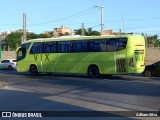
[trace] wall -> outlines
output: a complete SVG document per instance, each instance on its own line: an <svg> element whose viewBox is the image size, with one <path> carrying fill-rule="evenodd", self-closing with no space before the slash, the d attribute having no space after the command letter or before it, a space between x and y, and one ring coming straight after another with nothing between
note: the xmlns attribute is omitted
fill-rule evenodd
<svg viewBox="0 0 160 120"><path fill-rule="evenodd" d="M1 57L2 61L3 59L7 59L11 58L16 59L16 52L14 51L2 51L2 57L1 55L2 59Z"/></svg>
<svg viewBox="0 0 160 120"><path fill-rule="evenodd" d="M146 56L145 61L146 59L145 64L147 65L151 64L155 62L160 61L160 48L151 47L147 47L149 48L146 48Z"/></svg>

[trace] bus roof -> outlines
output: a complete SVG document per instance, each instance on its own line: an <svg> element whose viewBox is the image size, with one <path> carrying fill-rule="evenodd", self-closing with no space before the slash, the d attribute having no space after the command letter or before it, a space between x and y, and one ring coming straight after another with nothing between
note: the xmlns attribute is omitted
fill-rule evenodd
<svg viewBox="0 0 160 120"><path fill-rule="evenodd" d="M42 42L47 41L45 42L54 41L63 41L78 40L84 40L93 39L108 38L115 38L122 37L137 36L142 36L138 34L119 34L117 35L109 35L95 36L81 36L77 35L73 36L63 36L55 38L44 38L32 39L24 42L21 44L27 43L38 42Z"/></svg>

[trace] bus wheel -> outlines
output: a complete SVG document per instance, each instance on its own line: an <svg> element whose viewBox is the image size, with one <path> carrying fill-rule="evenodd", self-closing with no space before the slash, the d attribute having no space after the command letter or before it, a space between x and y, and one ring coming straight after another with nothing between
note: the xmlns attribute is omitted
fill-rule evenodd
<svg viewBox="0 0 160 120"><path fill-rule="evenodd" d="M88 69L88 75L92 78L96 78L100 76L99 69L97 66L90 66Z"/></svg>
<svg viewBox="0 0 160 120"><path fill-rule="evenodd" d="M152 75L150 70L146 70L145 69L144 74L146 77L151 77Z"/></svg>
<svg viewBox="0 0 160 120"><path fill-rule="evenodd" d="M32 76L37 76L39 74L36 66L34 65L33 64L30 68L30 72Z"/></svg>

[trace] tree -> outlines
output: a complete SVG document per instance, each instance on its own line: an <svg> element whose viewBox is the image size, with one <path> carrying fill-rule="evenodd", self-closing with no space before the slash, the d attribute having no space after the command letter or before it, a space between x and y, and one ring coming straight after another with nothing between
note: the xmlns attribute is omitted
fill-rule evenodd
<svg viewBox="0 0 160 120"><path fill-rule="evenodd" d="M11 47L9 48L16 49L18 43L19 46L21 43L21 38L23 34L22 32L16 31L17 32L12 32L11 34L6 37L7 46L8 45ZM27 40L39 38L48 38L48 36L44 34L39 34L31 33L27 33Z"/></svg>
<svg viewBox="0 0 160 120"><path fill-rule="evenodd" d="M65 36L69 36L71 34L69 32L65 32L64 34Z"/></svg>
<svg viewBox="0 0 160 120"><path fill-rule="evenodd" d="M9 48L16 49L17 45L17 44L21 44L21 39L22 33L18 32L14 32L10 34L6 37L7 46L8 45L11 47Z"/></svg>
<svg viewBox="0 0 160 120"><path fill-rule="evenodd" d="M39 38L48 38L49 36L45 34L40 33L42 34L29 33L27 35L27 40Z"/></svg>
<svg viewBox="0 0 160 120"><path fill-rule="evenodd" d="M38 38L37 34L33 33L27 33L27 40L34 39Z"/></svg>
<svg viewBox="0 0 160 120"><path fill-rule="evenodd" d="M40 33L42 34L37 34L37 38L48 38L49 36L45 34Z"/></svg>
<svg viewBox="0 0 160 120"><path fill-rule="evenodd" d="M82 35L82 29L78 29L76 32L76 35ZM86 29L84 29L84 35L86 35Z"/></svg>
<svg viewBox="0 0 160 120"><path fill-rule="evenodd" d="M86 29L88 30L84 29L84 35L89 36L97 36L101 35L100 32L96 31L93 31L92 28L91 28ZM80 29L78 29L76 33L78 35L82 35L82 30Z"/></svg>
<svg viewBox="0 0 160 120"><path fill-rule="evenodd" d="M147 43L152 46L155 47L159 47L160 45L160 40L158 39L158 35L154 35L152 36L148 36L147 39Z"/></svg>
<svg viewBox="0 0 160 120"><path fill-rule="evenodd" d="M88 31L86 33L87 36L91 36L92 34L92 28L88 28Z"/></svg>

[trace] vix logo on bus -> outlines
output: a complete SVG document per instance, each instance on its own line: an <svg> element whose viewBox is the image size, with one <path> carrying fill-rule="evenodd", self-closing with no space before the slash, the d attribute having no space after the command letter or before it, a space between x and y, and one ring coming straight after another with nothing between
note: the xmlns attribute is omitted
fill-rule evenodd
<svg viewBox="0 0 160 120"><path fill-rule="evenodd" d="M45 57L45 61L49 61L49 54L40 54L40 61L44 60L43 59L43 57ZM34 60L37 61L38 59L39 54L38 56L38 54L34 54Z"/></svg>
<svg viewBox="0 0 160 120"><path fill-rule="evenodd" d="M138 61L143 61L144 59L144 54L135 54L135 60Z"/></svg>

